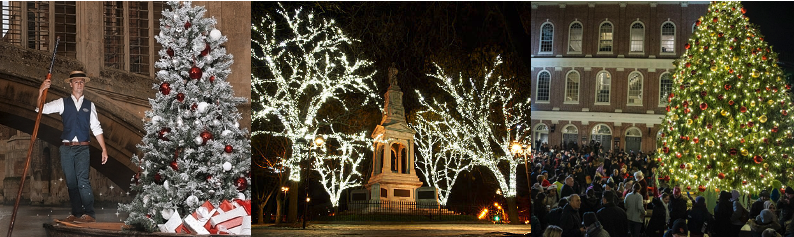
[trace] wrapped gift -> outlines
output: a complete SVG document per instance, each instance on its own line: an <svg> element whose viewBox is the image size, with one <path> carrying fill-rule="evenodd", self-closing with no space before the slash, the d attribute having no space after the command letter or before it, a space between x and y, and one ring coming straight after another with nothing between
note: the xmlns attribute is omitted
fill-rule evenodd
<svg viewBox="0 0 794 237"><path fill-rule="evenodd" d="M248 216L243 217L242 230L243 231L239 234L246 235L251 235L251 217L250 215Z"/></svg>
<svg viewBox="0 0 794 237"><path fill-rule="evenodd" d="M251 200L247 200L235 199L233 205L240 207L243 207L246 211L248 215L251 215Z"/></svg>
<svg viewBox="0 0 794 237"><path fill-rule="evenodd" d="M208 220L214 215L218 215L217 211L212 206L208 201L205 204L199 207L196 211L189 215L184 219L184 223L187 227L189 229L198 234L211 234L208 230L212 227Z"/></svg>
<svg viewBox="0 0 794 237"><path fill-rule="evenodd" d="M161 225L157 225L160 227L161 232L170 233L176 233L177 230L182 224L183 223L178 211L172 210L165 210L162 212L164 218L167 218L167 222Z"/></svg>
<svg viewBox="0 0 794 237"><path fill-rule="evenodd" d="M218 234L240 234L243 229L243 223L244 217L248 216L244 208L238 207L217 215L210 218L210 222L213 229L217 230ZM214 230L210 230L211 233Z"/></svg>
<svg viewBox="0 0 794 237"><path fill-rule="evenodd" d="M235 207L232 203L227 200L223 200L220 204L218 208L221 209L217 212L222 213L227 212L233 209L235 209Z"/></svg>

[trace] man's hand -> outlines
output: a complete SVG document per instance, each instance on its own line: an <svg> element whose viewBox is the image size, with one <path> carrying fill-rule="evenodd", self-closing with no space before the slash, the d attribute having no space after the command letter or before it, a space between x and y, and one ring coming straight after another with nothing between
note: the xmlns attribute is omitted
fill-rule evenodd
<svg viewBox="0 0 794 237"><path fill-rule="evenodd" d="M41 84L40 88L40 92L44 91L46 89L50 88L51 84L51 80L47 79Z"/></svg>
<svg viewBox="0 0 794 237"><path fill-rule="evenodd" d="M103 165L107 162L108 158L108 156L107 151L103 149L102 154L102 163Z"/></svg>

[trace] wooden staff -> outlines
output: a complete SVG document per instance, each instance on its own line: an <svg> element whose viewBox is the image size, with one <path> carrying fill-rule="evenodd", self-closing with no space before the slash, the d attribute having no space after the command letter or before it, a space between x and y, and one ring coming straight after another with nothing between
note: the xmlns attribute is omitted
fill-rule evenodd
<svg viewBox="0 0 794 237"><path fill-rule="evenodd" d="M14 225L17 212L21 198L26 177L30 164L32 151L36 140L42 114L44 102L46 100L46 96L48 89L44 89L41 95L40 101L37 101L38 111L31 138L26 161L25 168L22 175L21 181L15 203L10 223L7 237L11 237ZM48 73L46 77L45 81L51 79L52 71L60 38L58 35L52 57L51 62Z"/></svg>

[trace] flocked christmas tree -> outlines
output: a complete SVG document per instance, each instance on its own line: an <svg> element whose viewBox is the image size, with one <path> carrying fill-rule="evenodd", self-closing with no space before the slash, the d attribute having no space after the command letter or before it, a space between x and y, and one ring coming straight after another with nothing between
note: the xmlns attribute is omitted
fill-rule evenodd
<svg viewBox="0 0 794 237"><path fill-rule="evenodd" d="M667 113L662 124L661 138L658 145L659 159L662 164L660 177L688 189L704 191L708 188L728 191L735 189L745 192L756 192L771 185L774 180L785 181L791 174L791 132L792 118L788 111L792 105L786 93L791 87L784 82L782 70L776 64L778 58L757 29L744 15L745 10L739 2L712 2L706 14L698 19L694 34L685 45L686 50L679 60L675 61L676 70L673 76L673 91L668 97Z"/></svg>
<svg viewBox="0 0 794 237"><path fill-rule="evenodd" d="M120 204L120 210L130 214L125 223L149 231L158 231L157 225L164 222L161 210L176 210L183 216L194 211L206 200L217 206L223 200L250 197L250 142L247 129L241 129L238 122L242 117L235 106L245 102L245 98L234 97L232 87L226 80L231 73L232 55L228 54L223 45L227 40L215 26L215 18L204 18L205 8L200 6L192 7L190 2L169 2L170 9L164 9L160 23L160 34L155 37L163 47L159 52L160 59L156 64L158 71L155 77L161 82L153 87L159 91L150 101L152 109L146 112L145 126L146 134L138 146L143 156L134 156L131 161L141 169L132 179L132 190L138 193L130 204Z"/></svg>

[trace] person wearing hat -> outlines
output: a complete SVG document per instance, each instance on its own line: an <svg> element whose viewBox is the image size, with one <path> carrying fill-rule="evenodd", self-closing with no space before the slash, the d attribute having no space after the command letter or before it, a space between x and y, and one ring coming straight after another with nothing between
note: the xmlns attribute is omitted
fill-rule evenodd
<svg viewBox="0 0 794 237"><path fill-rule="evenodd" d="M610 237L610 234L604 230L595 213L593 212L585 212L583 216L583 224L586 229L585 233L585 237Z"/></svg>
<svg viewBox="0 0 794 237"><path fill-rule="evenodd" d="M602 200L603 206L596 214L604 230L609 233L613 237L628 237L628 218L625 210L616 205L616 195L614 191L605 191L602 196Z"/></svg>
<svg viewBox="0 0 794 237"><path fill-rule="evenodd" d="M766 190L762 190L759 195L759 198L751 205L750 212L750 219L753 219L757 217L764 208L764 204L765 202L770 200L770 195L768 191Z"/></svg>
<svg viewBox="0 0 794 237"><path fill-rule="evenodd" d="M691 230L690 237L703 237L707 233L709 228L708 224L713 223L714 217L707 209L706 203L706 199L702 196L698 196L695 200L693 204L691 209L687 213L687 225L689 230Z"/></svg>
<svg viewBox="0 0 794 237"><path fill-rule="evenodd" d="M781 226L774 214L771 210L765 209L754 219L750 219L749 224L751 231L753 237L761 237L763 232L767 229L771 228L775 230L781 229Z"/></svg>
<svg viewBox="0 0 794 237"><path fill-rule="evenodd" d="M687 237L688 235L688 228L686 224L686 220L684 219L677 219L669 230L665 233L663 237Z"/></svg>
<svg viewBox="0 0 794 237"><path fill-rule="evenodd" d="M780 217L779 219L781 223L785 223L791 220L794 213L794 203L791 202L792 199L794 199L794 189L791 187L786 187L785 191L785 195L778 200L777 204L777 208L780 212Z"/></svg>
<svg viewBox="0 0 794 237"><path fill-rule="evenodd" d="M686 219L687 217L687 199L682 195L682 191L680 187L676 185L673 189L673 194L670 199L669 208L669 216L670 214L669 220ZM668 227L672 227L672 221L668 222Z"/></svg>
<svg viewBox="0 0 794 237"><path fill-rule="evenodd" d="M94 200L93 193L89 180L90 162L89 148L90 142L89 132L95 136L102 150L101 158L102 164L106 163L108 157L103 135L103 131L98 120L96 107L93 103L84 97L85 84L91 80L83 71L72 71L68 79L63 80L71 87L71 96L54 100L45 104L41 109L43 114L59 113L62 117L63 131L61 138L63 143L59 150L61 158L61 165L67 184L71 207L71 215L60 221L82 223L95 222ZM51 87L51 82L48 78L41 84L37 101L41 100L42 92Z"/></svg>

